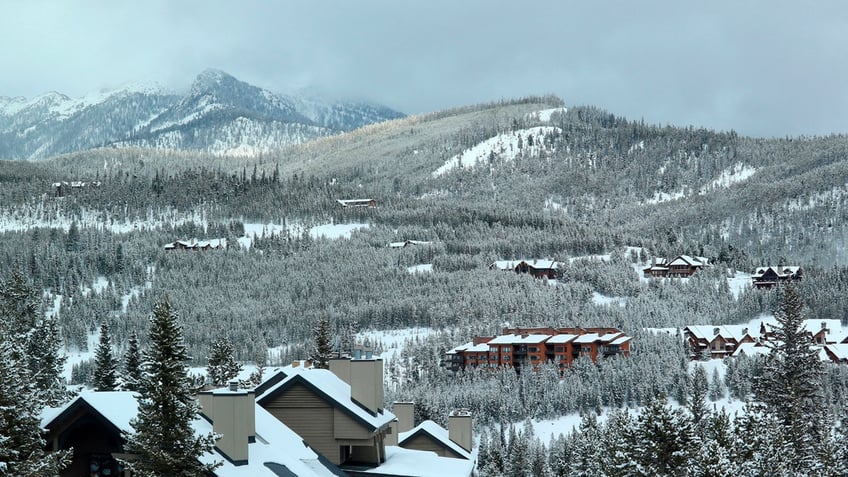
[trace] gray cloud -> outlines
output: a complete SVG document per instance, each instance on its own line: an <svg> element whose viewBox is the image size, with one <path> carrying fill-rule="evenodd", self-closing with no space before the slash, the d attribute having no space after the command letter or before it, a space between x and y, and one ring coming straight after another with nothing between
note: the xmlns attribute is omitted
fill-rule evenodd
<svg viewBox="0 0 848 477"><path fill-rule="evenodd" d="M641 2L539 0L535 2L484 0L406 2L369 0L289 2L242 1L51 2L37 1L0 3L0 95L31 97L53 89L75 97L139 79L153 79L173 87L186 87L197 73L208 67L219 68L249 82L280 92L301 88L373 100L410 113L533 94L557 93L569 104L593 104L620 115L657 123L733 129L745 134L771 136L848 132L848 61L848 4L837 0L803 4L785 1L715 1L697 6L672 0Z"/></svg>

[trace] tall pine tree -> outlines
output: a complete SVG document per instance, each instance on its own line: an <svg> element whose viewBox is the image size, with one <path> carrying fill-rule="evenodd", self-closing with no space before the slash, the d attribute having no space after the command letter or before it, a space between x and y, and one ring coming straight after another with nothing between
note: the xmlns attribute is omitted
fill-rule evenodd
<svg viewBox="0 0 848 477"><path fill-rule="evenodd" d="M329 368L329 361L332 355L332 348L329 319L322 317L318 322L313 331L314 335L314 344L313 349L309 357L315 367L325 369Z"/></svg>
<svg viewBox="0 0 848 477"><path fill-rule="evenodd" d="M145 353L144 374L141 381L138 416L131 421L134 432L126 435L126 452L137 456L136 460L125 462L135 475L146 477L197 477L212 471L217 466L200 463L199 457L213 449L214 435L196 436L191 422L199 418L199 407L191 392L192 388L186 367L189 356L183 340L183 333L176 314L172 308L166 295L154 306L153 314L150 319L150 349Z"/></svg>
<svg viewBox="0 0 848 477"><path fill-rule="evenodd" d="M108 323L105 320L101 325L99 341L95 353L94 387L98 391L114 391L117 387L117 363L113 356L111 340Z"/></svg>
<svg viewBox="0 0 848 477"><path fill-rule="evenodd" d="M143 375L141 356L137 335L134 330L130 335L128 341L128 346L124 361L122 381L122 389L128 391L139 391Z"/></svg>
<svg viewBox="0 0 848 477"><path fill-rule="evenodd" d="M795 458L793 471L799 472L813 467L818 460L817 452L820 443L826 440L829 431L822 395L823 366L816 349L811 347L811 341L804 324L802 299L795 286L790 283L784 287L780 310L775 315L777 323L774 329L775 341L755 390L757 399L765 405L768 412L776 417L790 449Z"/></svg>

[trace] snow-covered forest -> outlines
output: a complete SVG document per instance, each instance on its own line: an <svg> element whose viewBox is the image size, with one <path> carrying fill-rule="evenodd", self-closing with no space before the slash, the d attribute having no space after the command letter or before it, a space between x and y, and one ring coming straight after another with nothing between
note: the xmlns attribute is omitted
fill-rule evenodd
<svg viewBox="0 0 848 477"><path fill-rule="evenodd" d="M741 475L839 475L845 467L841 427L848 377L845 366L825 364L810 379L803 407L815 402L814 430L792 421L805 440L797 441L777 403L763 401L767 388L755 385L780 372L775 362L752 358L727 359L721 377L703 376L690 362L680 329L688 324L742 324L762 315L844 320L847 312L848 138L841 136L763 140L710 130L644 124L591 107L566 107L557 97L531 97L397 119L260 155L239 158L190 152L103 148L35 162L0 161L0 276L8 277L16 267L41 294L41 311L54 319L66 353L92 356L72 363L72 384L95 382L94 337L107 322L115 355L123 358L135 333L141 348L148 346L147 319L164 293L180 315L191 364L204 367L215 342L226 335L237 360L249 364L267 349L269 366L308 356L316 322L328 320L333 336L424 327L431 333L404 343L400 352L386 354L386 400L416 401L417 419L442 420L452 408L471 408L480 440L480 475L718 475L733 469ZM519 376L512 370L448 372L441 364L445 352L477 335L496 335L504 326L615 326L633 337L631 357L595 362L580 360L561 377L553 364ZM757 265L801 265L805 277L797 286L798 308L786 312L784 291L737 286ZM687 279L645 279L641 272L653 257L706 256L712 265ZM556 259L561 265L555 281L489 269L495 259ZM532 422L576 413L585 416L578 430L543 442L534 432ZM165 250L166 243L226 238L227 248L202 252ZM724 400L752 403L741 416L730 416L709 403ZM312 233L323 225L356 224L348 236ZM376 208L342 207L336 200L374 198ZM407 240L428 242L395 249L387 244ZM379 338L367 338L381 352L391 351ZM676 460L660 464L657 455Z"/></svg>

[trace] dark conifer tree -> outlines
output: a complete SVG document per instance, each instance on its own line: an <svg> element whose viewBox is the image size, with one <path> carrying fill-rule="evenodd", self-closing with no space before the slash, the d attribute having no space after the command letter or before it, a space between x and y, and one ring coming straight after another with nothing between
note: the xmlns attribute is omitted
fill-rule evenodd
<svg viewBox="0 0 848 477"><path fill-rule="evenodd" d="M776 314L775 343L767 359L761 378L757 381L755 390L758 400L765 404L767 411L776 417L795 458L795 471L812 468L817 459L817 446L826 439L829 428L826 424L822 394L823 366L816 349L811 348L811 341L804 325L803 302L795 286L790 283L784 287L780 310Z"/></svg>
<svg viewBox="0 0 848 477"><path fill-rule="evenodd" d="M198 458L214 448L214 435L196 435L191 422L199 418L199 407L192 394L191 382L186 369L186 363L189 358L183 339L183 333L176 313L172 310L167 295L155 304L151 318L150 349L145 353L144 368L145 373L141 382L138 415L131 422L134 432L126 435L126 452L137 455L137 459L125 463L135 475L152 476L194 477L210 473L217 465L202 464Z"/></svg>
<svg viewBox="0 0 848 477"><path fill-rule="evenodd" d="M122 389L128 391L139 391L143 375L141 356L138 341L137 334L133 331L130 335L128 341L128 348L124 360L124 364L122 380Z"/></svg>
<svg viewBox="0 0 848 477"><path fill-rule="evenodd" d="M114 391L117 387L117 362L113 356L111 340L108 323L105 320L101 325L99 341L95 353L94 387L98 391Z"/></svg>
<svg viewBox="0 0 848 477"><path fill-rule="evenodd" d="M329 363L332 353L332 346L329 321L323 316L318 322L314 329L314 342L313 349L309 357L315 367L325 369L329 368Z"/></svg>

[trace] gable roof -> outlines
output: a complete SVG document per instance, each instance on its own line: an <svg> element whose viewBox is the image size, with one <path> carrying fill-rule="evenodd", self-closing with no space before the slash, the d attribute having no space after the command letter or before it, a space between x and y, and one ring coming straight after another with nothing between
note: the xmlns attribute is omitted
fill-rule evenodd
<svg viewBox="0 0 848 477"><path fill-rule="evenodd" d="M301 384L361 424L367 429L372 432L390 424L395 418L394 414L383 409L375 415L358 404L352 399L350 386L330 371L323 369L297 367L297 368L286 367L282 371L287 377L265 391L257 400L257 404L264 405L272 401L296 384Z"/></svg>
<svg viewBox="0 0 848 477"><path fill-rule="evenodd" d="M275 477L283 475L276 470L285 469L295 475L303 477L326 477L336 475L341 476L345 475L338 468L321 457L304 443L299 436L259 405L254 405L256 441L248 444L248 464L235 466L216 450L201 456L199 460L204 463L223 462L213 473L218 477ZM82 393L60 408L46 409L42 414L41 426L48 429L54 429L75 415L79 409L86 409L99 418L103 419L117 432L134 432L130 422L138 413L138 394L129 392L88 392ZM191 423L196 434L205 435L213 432L213 424L201 417Z"/></svg>
<svg viewBox="0 0 848 477"><path fill-rule="evenodd" d="M471 459L471 453L464 449L449 438L449 432L441 426L431 420L426 420L414 428L409 431L398 433L398 446L403 447L406 442L410 442L418 436L426 436L440 445L447 448L459 457L465 459Z"/></svg>
<svg viewBox="0 0 848 477"><path fill-rule="evenodd" d="M678 265L688 265L692 267L702 267L708 265L708 260L703 257L693 257L686 255L680 255L669 263L669 266Z"/></svg>

